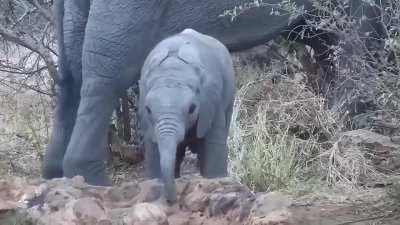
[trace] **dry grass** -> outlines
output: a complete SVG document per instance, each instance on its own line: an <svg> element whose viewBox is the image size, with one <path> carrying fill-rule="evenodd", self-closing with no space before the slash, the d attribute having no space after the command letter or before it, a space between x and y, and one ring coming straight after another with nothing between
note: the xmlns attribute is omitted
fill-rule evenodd
<svg viewBox="0 0 400 225"><path fill-rule="evenodd" d="M289 79L283 79L275 83L268 72L258 70L243 68L238 71L240 77L245 77L256 80L251 80L239 87L235 103L229 140L231 162L230 167L231 173L254 190L260 191L287 188L298 181L303 180L306 169L309 163L322 152L322 142L328 140L335 133L335 121L333 115L325 109L324 99L316 96L305 87L305 85Z"/></svg>
<svg viewBox="0 0 400 225"><path fill-rule="evenodd" d="M235 102L229 139L230 153L230 173L240 181L256 191L262 191L282 189L290 189L295 192L300 188L307 188L307 181L312 185L325 185L358 188L360 184L367 180L377 181L386 178L384 174L377 172L367 153L360 148L350 149L339 149L335 144L344 126L337 113L327 109L324 98L311 92L304 83L287 78L274 82L271 72L253 67L241 67L237 72L239 79L238 90Z"/></svg>
<svg viewBox="0 0 400 225"><path fill-rule="evenodd" d="M324 169L326 174L326 183L333 185L344 185L350 188L358 188L360 184L366 184L366 182L374 182L383 181L386 177L386 175L377 171L370 160L367 159L365 152L361 151L360 148L348 148L343 151L341 151L336 144L328 151L326 151L320 155L322 161L321 165Z"/></svg>

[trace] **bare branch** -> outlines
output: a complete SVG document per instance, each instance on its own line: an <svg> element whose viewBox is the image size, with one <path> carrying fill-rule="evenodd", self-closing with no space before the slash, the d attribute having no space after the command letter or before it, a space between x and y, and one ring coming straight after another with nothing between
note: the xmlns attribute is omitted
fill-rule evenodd
<svg viewBox="0 0 400 225"><path fill-rule="evenodd" d="M43 1L41 5L38 1L39 0L24 0L31 4L36 8L39 10L40 14L44 17L49 21L52 23L54 22L54 18L53 15L50 10L49 10L44 7L43 6Z"/></svg>

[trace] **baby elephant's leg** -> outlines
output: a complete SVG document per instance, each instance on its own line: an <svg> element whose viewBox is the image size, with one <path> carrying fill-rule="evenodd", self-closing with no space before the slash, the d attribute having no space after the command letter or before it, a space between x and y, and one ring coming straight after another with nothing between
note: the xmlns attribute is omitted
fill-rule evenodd
<svg viewBox="0 0 400 225"><path fill-rule="evenodd" d="M147 174L149 178L161 178L160 159L160 157L157 144L152 142L151 140L146 140L145 138L144 142L145 148L145 165Z"/></svg>
<svg viewBox="0 0 400 225"><path fill-rule="evenodd" d="M228 157L228 150L227 141L228 131L226 127L225 116L224 112L218 112L214 121L214 123L210 130L207 134L202 144L202 149L199 149L199 156L200 172L202 176L208 178L223 177L228 175L227 169Z"/></svg>

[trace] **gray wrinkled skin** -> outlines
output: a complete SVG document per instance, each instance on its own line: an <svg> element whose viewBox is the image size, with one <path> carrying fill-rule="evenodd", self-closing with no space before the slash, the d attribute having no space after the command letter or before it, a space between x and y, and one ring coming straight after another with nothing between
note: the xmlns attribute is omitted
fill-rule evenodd
<svg viewBox="0 0 400 225"><path fill-rule="evenodd" d="M176 195L174 178L179 176L179 168L182 161L186 146L190 148L199 155L200 171L201 175L208 178L227 176L227 169L228 151L227 140L235 93L233 64L228 49L219 41L209 36L200 33L192 29L186 29L180 33L161 41L151 52L144 63L139 84L140 91L139 106L139 114L144 135L145 149L146 154L145 159L149 176L153 178L163 178L166 199L170 202L176 201Z"/></svg>
<svg viewBox="0 0 400 225"><path fill-rule="evenodd" d="M246 2L254 2L250 0L67 0L55 0L54 5L57 34L60 80L57 84L57 102L52 136L44 157L43 177L47 179L65 176L70 177L82 174L88 183L95 185L110 185L111 183L105 173L106 143L109 122L114 108L121 93L134 82L139 79L140 70L147 55L156 43L173 34L178 33L188 27L218 39L232 51L249 48L265 42L277 36L289 26L295 26L302 18L296 19L289 24L289 14L272 15L270 6L253 9L240 15L236 20L230 23L230 18L220 17L225 11ZM310 3L306 0L298 0L298 5L305 5L305 10L309 9ZM268 3L280 3L282 0L272 0Z"/></svg>

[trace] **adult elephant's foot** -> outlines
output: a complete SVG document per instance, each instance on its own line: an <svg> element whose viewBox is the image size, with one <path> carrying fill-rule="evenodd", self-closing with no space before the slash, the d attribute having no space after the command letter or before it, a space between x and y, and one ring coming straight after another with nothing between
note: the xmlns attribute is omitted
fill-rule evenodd
<svg viewBox="0 0 400 225"><path fill-rule="evenodd" d="M47 147L44 155L43 164L42 174L43 178L48 179L58 178L63 176L63 171L62 167L64 154L67 147L66 138L64 133L64 129L57 125L58 121L56 120L54 125L53 130L52 136L50 142Z"/></svg>
<svg viewBox="0 0 400 225"><path fill-rule="evenodd" d="M76 157L65 157L63 162L64 174L65 177L71 178L78 175L83 176L86 182L91 185L102 186L111 186L112 182L111 181L106 174L105 169L105 165L103 161L92 161L88 159Z"/></svg>
<svg viewBox="0 0 400 225"><path fill-rule="evenodd" d="M63 162L64 177L72 177L78 175L83 176L88 183L94 185L112 185L106 175L105 164L107 157L106 144L107 146L107 135L111 116L118 99L117 95L113 94L111 90L112 85L105 81L98 79L84 82L81 93L81 99L74 128L72 134Z"/></svg>
<svg viewBox="0 0 400 225"><path fill-rule="evenodd" d="M59 178L63 176L62 163L62 159L61 161L57 160L53 161L48 159L50 157L45 157L44 160L42 172L42 175L44 179L48 179Z"/></svg>
<svg viewBox="0 0 400 225"><path fill-rule="evenodd" d="M53 124L52 135L49 143L47 147L44 155L42 175L46 179L58 178L63 176L63 160L71 135L74 125L76 117L76 113L78 108L79 102L79 93L78 89L80 88L80 84L73 84L72 81L66 81L58 84L57 97L58 104L55 110L55 115Z"/></svg>

